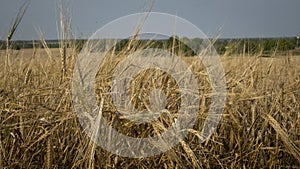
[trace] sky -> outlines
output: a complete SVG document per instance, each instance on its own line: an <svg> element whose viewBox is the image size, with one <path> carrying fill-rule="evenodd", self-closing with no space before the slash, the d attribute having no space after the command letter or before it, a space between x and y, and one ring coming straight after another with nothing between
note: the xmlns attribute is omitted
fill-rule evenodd
<svg viewBox="0 0 300 169"><path fill-rule="evenodd" d="M194 24L205 33L208 37L235 38L292 37L300 35L300 0L156 0L152 9L153 12L159 12L171 14L185 19ZM61 0L65 8L71 9L72 15L72 34L73 38L88 38L97 30L106 24L120 17L139 12L143 12L147 10L152 2L148 0ZM39 39L37 29L42 31L46 39L57 39L57 26L59 23L59 0L31 0L31 3L13 37L13 40L30 40ZM0 8L0 39L4 40L19 9L24 0L2 0Z"/></svg>

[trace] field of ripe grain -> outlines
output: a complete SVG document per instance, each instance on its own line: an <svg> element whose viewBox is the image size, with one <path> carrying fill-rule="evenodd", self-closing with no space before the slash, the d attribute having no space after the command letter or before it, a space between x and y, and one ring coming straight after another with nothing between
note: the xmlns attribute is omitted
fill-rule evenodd
<svg viewBox="0 0 300 169"><path fill-rule="evenodd" d="M43 49L10 51L9 61L7 64L5 51L0 51L0 120L0 168L142 168L270 168L299 168L300 162L300 56L278 56L270 58L228 56L220 58L225 69L227 88L227 99L223 115L218 127L209 140L199 144L198 135L210 103L210 94L211 90L205 69L191 57L183 58L186 63L191 64L191 68L197 79L201 101L201 108L193 131L174 148L160 155L148 158L139 158L135 159L120 157L104 150L92 142L82 129L73 108L71 97L72 59L76 59L76 54L67 50L67 72L62 77L60 53L58 49L51 49L51 57ZM160 88L167 93L167 105L171 115L164 117L152 124L144 125L137 125L125 120L116 112L108 95L112 71L119 60L111 60L99 70L96 85L102 86L95 89L99 100L104 99L102 114L114 128L123 133L133 137L141 136L145 137L158 134L173 123L179 103L175 83L170 76L162 72L151 70L145 71L136 77L136 82L132 87L130 92L134 96L132 101L137 109L146 109L148 101L143 101L151 87L155 86ZM161 82L154 81L157 76L161 77Z"/></svg>

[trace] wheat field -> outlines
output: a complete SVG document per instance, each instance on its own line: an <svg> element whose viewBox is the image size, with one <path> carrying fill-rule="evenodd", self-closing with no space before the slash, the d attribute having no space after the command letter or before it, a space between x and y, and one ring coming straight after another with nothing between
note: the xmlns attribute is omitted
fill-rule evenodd
<svg viewBox="0 0 300 169"><path fill-rule="evenodd" d="M50 49L51 58L45 49L36 48L36 49L9 50L9 63L5 65L6 51L0 51L0 64L2 69L0 75L0 168L299 168L300 162L300 56L276 56L268 58L255 56L220 56L225 70L227 89L227 98L222 118L216 130L210 138L203 143L199 143L199 133L208 108L210 104L209 94L211 90L205 68L192 57L181 58L187 63L191 65L199 86L201 105L198 118L194 127L185 139L169 151L153 157L132 159L119 156L106 151L90 140L83 130L79 123L72 104L71 82L72 78L72 66L77 55L76 51L72 49L67 49L67 70L62 77L60 53L59 49ZM118 131L133 137L154 135L166 129L174 120L179 102L177 97L176 84L170 77L162 72L152 70L148 70L136 77L137 81L132 87L130 92L135 96L132 101L136 108L144 110L149 102L141 103L139 99L145 97L153 86L160 87L166 92L171 91L167 95L167 105L171 113L152 124L146 125L137 125L122 118L116 111L109 95L105 95L110 89L112 71L120 59L109 59L106 65L100 68L97 77L97 85L103 87L95 89L100 103L100 99L104 99L102 114ZM154 80L157 76L161 77L159 82ZM150 82L146 86L145 82Z"/></svg>

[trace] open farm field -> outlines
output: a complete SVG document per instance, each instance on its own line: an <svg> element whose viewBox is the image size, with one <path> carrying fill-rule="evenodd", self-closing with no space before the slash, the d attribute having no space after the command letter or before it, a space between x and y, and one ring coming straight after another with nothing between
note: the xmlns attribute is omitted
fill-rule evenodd
<svg viewBox="0 0 300 169"><path fill-rule="evenodd" d="M221 120L212 136L203 143L199 142L201 128L211 102L211 88L207 73L200 61L193 57L185 57L181 59L189 65L198 83L200 105L199 114L193 129L178 145L162 154L147 158L127 158L112 154L96 144L87 136L79 122L72 103L72 93L71 86L73 66L77 56L71 48L66 51L66 69L63 76L59 49L51 49L51 56L43 48L14 50L10 52L9 62L7 64L5 50L0 50L0 168L145 168L288 168L299 168L300 162L300 56L251 57L231 56L221 56L221 60L225 73L227 98ZM159 88L166 93L166 103L169 113L163 114L161 118L149 124L134 124L117 113L109 94L113 70L122 58L112 58L106 60L99 70L96 79L96 91L98 104L101 108L102 115L117 131L132 137L146 137L159 134L171 126L177 117L177 112L180 106L180 99L178 95L178 86L172 77L161 71L149 69L137 75L130 87L133 105L140 110L147 109L150 100L144 100L154 88Z"/></svg>

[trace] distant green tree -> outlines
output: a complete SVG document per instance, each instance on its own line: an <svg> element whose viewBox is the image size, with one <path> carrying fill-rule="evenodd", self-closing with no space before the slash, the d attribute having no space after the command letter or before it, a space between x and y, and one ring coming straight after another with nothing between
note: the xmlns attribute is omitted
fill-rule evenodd
<svg viewBox="0 0 300 169"><path fill-rule="evenodd" d="M226 46L224 45L220 45L217 49L218 54L222 54L221 55L225 54L226 50Z"/></svg>
<svg viewBox="0 0 300 169"><path fill-rule="evenodd" d="M178 44L179 40L179 37L177 36L171 36L168 40L168 47L171 48L174 46L174 47L178 46L179 42Z"/></svg>
<svg viewBox="0 0 300 169"><path fill-rule="evenodd" d="M279 39L278 46L278 50L284 51L294 49L295 47L295 42L294 44L291 40L285 39L281 39L280 41Z"/></svg>
<svg viewBox="0 0 300 169"><path fill-rule="evenodd" d="M271 51L275 49L276 47L276 43L277 43L275 39L267 39L264 44L263 47L264 45L264 51Z"/></svg>
<svg viewBox="0 0 300 169"><path fill-rule="evenodd" d="M184 37L180 39L181 42L187 44L189 44L190 40L188 37Z"/></svg>
<svg viewBox="0 0 300 169"><path fill-rule="evenodd" d="M76 52L80 52L82 49L86 41L87 40L76 40L75 43ZM52 46L57 46L60 44L56 43L58 44L51 46L54 47Z"/></svg>
<svg viewBox="0 0 300 169"><path fill-rule="evenodd" d="M14 43L11 44L11 49L16 50L20 50L21 48L18 44Z"/></svg>

